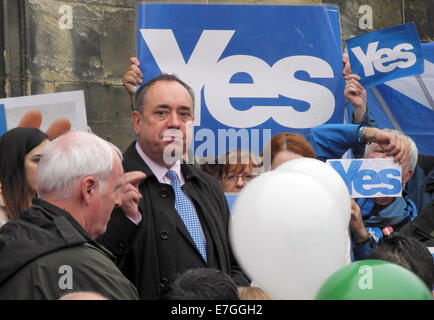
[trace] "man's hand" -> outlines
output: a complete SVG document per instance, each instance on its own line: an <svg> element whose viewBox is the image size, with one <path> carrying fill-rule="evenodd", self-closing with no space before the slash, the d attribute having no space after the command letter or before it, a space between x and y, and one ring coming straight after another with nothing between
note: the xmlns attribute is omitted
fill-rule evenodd
<svg viewBox="0 0 434 320"><path fill-rule="evenodd" d="M352 198L351 201L351 211L350 228L351 232L357 235L358 242L362 242L367 239L369 238L369 234L367 231L362 219L360 207L357 204Z"/></svg>
<svg viewBox="0 0 434 320"><path fill-rule="evenodd" d="M360 77L355 74L350 74L345 77L346 81L346 84L344 92L345 97L354 107L354 113L355 123L361 123L366 113L367 108L366 105L366 91L363 86L359 83Z"/></svg>
<svg viewBox="0 0 434 320"><path fill-rule="evenodd" d="M118 196L121 202L120 206L124 212L131 220L136 221L141 221L141 216L139 212L138 207L139 202L142 197L138 189L139 184L142 180L146 178L146 174L140 171L132 171L124 174L123 183L121 187L117 190Z"/></svg>
<svg viewBox="0 0 434 320"><path fill-rule="evenodd" d="M347 53L343 53L342 57L342 61L344 66L342 73L345 79L348 75L352 74L351 73L351 68L349 60L349 57Z"/></svg>
<svg viewBox="0 0 434 320"><path fill-rule="evenodd" d="M397 134L376 128L370 127L366 127L363 131L363 140L366 142L370 142L377 143L383 152L388 156L393 157L395 162L402 164L408 159L410 151L410 146L405 137Z"/></svg>
<svg viewBox="0 0 434 320"><path fill-rule="evenodd" d="M132 105L134 105L135 100L136 86L142 83L142 73L139 68L140 64L139 60L135 57L131 57L130 60L130 65L127 70L122 79L123 80L123 84L130 97Z"/></svg>

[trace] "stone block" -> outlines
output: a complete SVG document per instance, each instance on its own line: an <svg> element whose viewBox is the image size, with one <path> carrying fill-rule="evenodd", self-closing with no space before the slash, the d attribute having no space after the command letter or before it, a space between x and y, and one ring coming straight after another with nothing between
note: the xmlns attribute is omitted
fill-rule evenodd
<svg viewBox="0 0 434 320"><path fill-rule="evenodd" d="M434 42L434 8L432 0L405 0L404 13L405 22L414 22L418 31L419 37L422 42Z"/></svg>
<svg viewBox="0 0 434 320"><path fill-rule="evenodd" d="M32 77L44 81L99 81L103 82L103 73L101 59L102 28L101 9L97 7L87 6L76 3L71 3L48 0L29 1L28 8L29 33L28 38L29 46L30 72ZM64 29L59 24L64 14L59 12L59 8L66 3L72 9L72 29Z"/></svg>
<svg viewBox="0 0 434 320"><path fill-rule="evenodd" d="M113 143L123 151L133 140L133 128L131 122L131 109L129 97L122 86L104 85L96 83L65 83L63 84L56 84L56 92L83 90L84 92L88 125L95 134Z"/></svg>
<svg viewBox="0 0 434 320"><path fill-rule="evenodd" d="M104 78L105 83L111 83L119 85L122 85L122 77L129 65L129 57L137 55L136 51L137 41L136 11L129 9L118 9L108 8L103 10L103 28L102 51L101 59L103 64Z"/></svg>
<svg viewBox="0 0 434 320"><path fill-rule="evenodd" d="M133 8L135 7L137 3L142 2L141 0L61 0L64 2L75 3L80 2L81 4L88 5L109 6L114 7L129 8ZM60 0L55 0L58 1Z"/></svg>
<svg viewBox="0 0 434 320"><path fill-rule="evenodd" d="M343 40L372 31L400 24L402 23L402 0L328 0L323 2L325 3L338 5L340 10L342 34ZM368 8L372 9L372 29L367 28L368 26L361 28L360 24L364 25L366 15L369 14L362 6L369 6Z"/></svg>

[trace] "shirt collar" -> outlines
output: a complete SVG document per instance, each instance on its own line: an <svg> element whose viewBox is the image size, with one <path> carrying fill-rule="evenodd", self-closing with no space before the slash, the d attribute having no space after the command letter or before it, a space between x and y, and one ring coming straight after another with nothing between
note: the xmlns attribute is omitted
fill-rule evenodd
<svg viewBox="0 0 434 320"><path fill-rule="evenodd" d="M170 178L166 177L166 174L169 169L160 165L158 164L145 154L139 145L137 141L135 146L138 153L143 160L148 166L149 168L156 177L159 182L162 183L171 184ZM181 173L181 164L179 160L175 162L175 163L170 169L176 173L180 182L180 185L183 185L185 181Z"/></svg>

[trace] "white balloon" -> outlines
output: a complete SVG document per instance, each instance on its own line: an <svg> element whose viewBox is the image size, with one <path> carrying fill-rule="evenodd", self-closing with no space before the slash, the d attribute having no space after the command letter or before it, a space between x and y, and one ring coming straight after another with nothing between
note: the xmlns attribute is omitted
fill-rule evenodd
<svg viewBox="0 0 434 320"><path fill-rule="evenodd" d="M351 263L351 258L350 254L351 246L351 241L349 228L349 224L351 217L351 203L349 191L343 179L333 168L322 161L311 158L303 158L287 161L274 170L287 170L303 172L315 177L317 179L329 190L331 195L339 206L339 210L337 210L343 214L343 227L345 230L345 241L347 248L347 254L345 258L347 264Z"/></svg>
<svg viewBox="0 0 434 320"><path fill-rule="evenodd" d="M346 225L348 226L351 216L351 204L349 191L343 179L333 168L322 161L311 158L301 158L288 161L284 163L274 170L286 170L303 172L315 177L317 179L330 191L331 195L342 209L341 211L344 215Z"/></svg>
<svg viewBox="0 0 434 320"><path fill-rule="evenodd" d="M256 286L260 286L276 299L313 299L321 285L330 275L344 266L345 245L342 239L342 214L336 214L340 209L326 188L314 177L302 172L281 170L266 173L256 178L243 188L235 202L230 225L230 235L235 255L248 276L254 280Z"/></svg>

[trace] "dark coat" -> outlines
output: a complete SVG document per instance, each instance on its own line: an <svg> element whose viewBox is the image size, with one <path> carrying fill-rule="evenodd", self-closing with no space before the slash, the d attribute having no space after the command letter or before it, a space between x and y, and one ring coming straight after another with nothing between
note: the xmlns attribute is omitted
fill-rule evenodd
<svg viewBox="0 0 434 320"><path fill-rule="evenodd" d="M103 247L91 239L87 233L74 219L69 213L40 199L34 199L31 207L23 212L15 219L4 225L0 230L0 299L12 300L17 299L57 299L67 293L79 291L90 291L99 293L109 299L138 299L137 291L131 283L125 278L112 260L114 256Z"/></svg>
<svg viewBox="0 0 434 320"><path fill-rule="evenodd" d="M417 165L415 168L412 176L406 185L406 189L410 197L415 203L419 213L427 206L430 201L434 200L434 156L424 155L418 154L418 160Z"/></svg>
<svg viewBox="0 0 434 320"><path fill-rule="evenodd" d="M414 238L424 243L428 247L434 247L434 198L419 214L415 219L406 225L398 232L393 234Z"/></svg>
<svg viewBox="0 0 434 320"><path fill-rule="evenodd" d="M109 222L106 233L100 239L120 260L119 266L123 272L133 283L138 288L140 299L158 299L161 289L165 288L178 272L191 268L210 267L216 268L230 275L238 285L248 285L249 282L234 259L228 237L229 209L224 195L216 179L203 171L191 165L182 164L180 169L186 182L182 187L192 201L198 214L207 243L208 265L202 258L186 228L174 207L175 195L171 185L160 183L137 152L134 143L125 151L123 165L126 172L137 170L144 172L148 177L139 184L139 190L143 197L140 201L139 206L142 216L142 221L139 226L135 226L124 214L121 209L115 209Z"/></svg>

